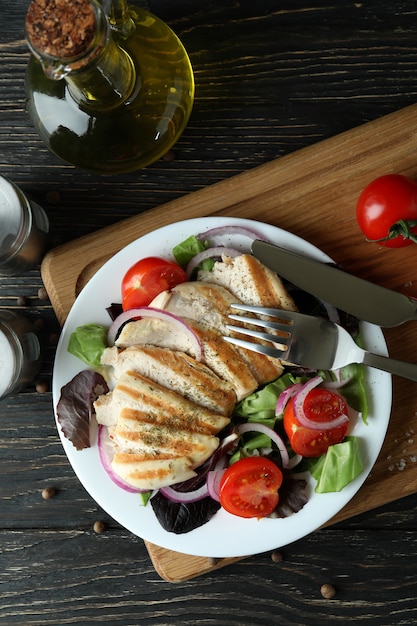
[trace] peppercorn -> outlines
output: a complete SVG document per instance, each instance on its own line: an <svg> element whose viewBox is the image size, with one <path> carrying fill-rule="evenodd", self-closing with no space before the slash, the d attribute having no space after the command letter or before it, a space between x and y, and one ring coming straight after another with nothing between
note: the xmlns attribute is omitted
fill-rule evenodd
<svg viewBox="0 0 417 626"><path fill-rule="evenodd" d="M45 393L49 391L49 385L48 381L44 380L40 380L36 382L36 386L35 387L37 392L41 394Z"/></svg>
<svg viewBox="0 0 417 626"><path fill-rule="evenodd" d="M48 300L48 295L47 291L45 287L40 287L38 290L38 298L41 300Z"/></svg>
<svg viewBox="0 0 417 626"><path fill-rule="evenodd" d="M271 558L273 562L278 563L282 561L283 560L283 556L281 552L277 551L273 551L271 555Z"/></svg>
<svg viewBox="0 0 417 626"><path fill-rule="evenodd" d="M336 591L333 585L326 583L321 586L320 591L322 596L327 599L330 599L334 597L336 593Z"/></svg>
<svg viewBox="0 0 417 626"><path fill-rule="evenodd" d="M56 489L53 487L47 487L42 490L42 497L44 500L48 500L52 498L56 495Z"/></svg>
<svg viewBox="0 0 417 626"><path fill-rule="evenodd" d="M103 533L105 531L106 527L105 523L102 521L99 520L95 522L93 528L95 533L99 534Z"/></svg>

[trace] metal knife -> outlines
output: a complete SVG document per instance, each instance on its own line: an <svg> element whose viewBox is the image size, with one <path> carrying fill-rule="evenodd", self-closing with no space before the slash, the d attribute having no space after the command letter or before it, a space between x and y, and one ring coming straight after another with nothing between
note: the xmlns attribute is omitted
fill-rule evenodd
<svg viewBox="0 0 417 626"><path fill-rule="evenodd" d="M252 253L264 264L295 285L325 302L353 315L362 320L370 322L382 327L393 327L410 320L417 320L417 300L364 280L335 267L260 240L255 240L252 244Z"/></svg>

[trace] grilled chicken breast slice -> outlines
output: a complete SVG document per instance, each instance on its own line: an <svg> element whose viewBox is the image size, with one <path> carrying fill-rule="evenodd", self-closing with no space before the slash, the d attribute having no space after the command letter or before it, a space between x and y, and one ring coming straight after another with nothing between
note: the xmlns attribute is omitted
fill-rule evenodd
<svg viewBox="0 0 417 626"><path fill-rule="evenodd" d="M182 457L190 459L192 469L199 466L212 455L217 448L219 443L218 439L212 435L188 430L185 424L183 429L168 423L160 424L145 421L146 416L141 412L130 409L121 409L116 427L110 429L109 433L117 449L137 453L146 453L155 456L163 454L172 458Z"/></svg>
<svg viewBox="0 0 417 626"><path fill-rule="evenodd" d="M203 347L202 362L221 378L228 382L234 390L238 401L250 394L256 389L259 383L253 374L246 361L235 347L225 342L217 331L193 320L183 318L186 323L193 328ZM125 347L136 345L154 345L184 352L192 357L196 356L191 342L185 333L179 332L169 323L162 319L143 318L143 319L127 323L123 328L116 342L117 347Z"/></svg>
<svg viewBox="0 0 417 626"><path fill-rule="evenodd" d="M167 459L163 454L158 456L141 453L123 452L116 452L113 460L111 464L114 472L129 484L136 488L146 490L152 490L182 482L195 476L196 472L192 468L192 463L188 458L184 457L173 458L169 455Z"/></svg>
<svg viewBox="0 0 417 626"><path fill-rule="evenodd" d="M216 330L192 320L187 321L197 335L201 342L203 347L203 358L206 365L212 369L217 375L230 383L235 392L238 401L249 395L258 388L259 383L247 361L243 356L241 351L235 346L225 341L222 336Z"/></svg>
<svg viewBox="0 0 417 626"><path fill-rule="evenodd" d="M155 382L150 380L136 372L127 371L119 379L113 390L106 394L99 397L94 403L94 407L98 423L108 426L116 426L122 409L136 411L141 415L141 419L156 425L168 425L172 428L177 428L197 433L216 434L231 422L228 417L214 412L193 402Z"/></svg>
<svg viewBox="0 0 417 626"><path fill-rule="evenodd" d="M201 270L198 274L198 280L210 284L215 284L223 287L246 304L284 309L293 311L297 310L295 303L285 288L279 276L250 254L243 254L233 258L224 255L221 262L215 262L213 269L209 271Z"/></svg>
<svg viewBox="0 0 417 626"><path fill-rule="evenodd" d="M192 340L178 327L162 319L156 318L144 318L126 323L121 330L115 342L119 348L125 348L134 345L146 345L146 344L163 347L184 352L192 357L196 356L193 346Z"/></svg>
<svg viewBox="0 0 417 626"><path fill-rule="evenodd" d="M101 359L102 364L113 366L115 378L119 378L126 371L135 371L149 379L177 392L186 398L217 413L228 416L232 414L236 401L236 395L231 384L222 379L203 363L195 360L184 352L151 345L140 346L134 345L120 351L117 347L107 348L104 352Z"/></svg>
<svg viewBox="0 0 417 626"><path fill-rule="evenodd" d="M231 310L231 304L236 302L236 298L224 287L201 282L185 282L176 286L171 290L162 292L151 302L150 306L168 311L182 318L194 320L209 327L217 330L222 335L227 334L226 324L230 321L227 317Z"/></svg>
<svg viewBox="0 0 417 626"><path fill-rule="evenodd" d="M143 489L152 489L171 485L194 476L193 470L209 458L218 447L219 441L215 434L230 422L228 417L217 414L142 376L136 372L128 371L122 374L113 390L97 399L94 404L98 423L108 426L115 453L112 463L113 470L130 484Z"/></svg>

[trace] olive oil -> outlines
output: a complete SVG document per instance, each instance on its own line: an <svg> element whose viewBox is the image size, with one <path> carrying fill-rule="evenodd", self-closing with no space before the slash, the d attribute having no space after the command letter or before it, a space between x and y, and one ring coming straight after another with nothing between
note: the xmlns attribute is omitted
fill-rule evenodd
<svg viewBox="0 0 417 626"><path fill-rule="evenodd" d="M117 174L145 167L164 156L175 143L187 124L192 108L194 96L194 78L189 58L181 42L166 24L145 10L129 6L123 24L113 25L103 51L93 62L80 69L57 71L58 81L48 77L54 73L45 68L46 60L32 55L27 70L26 83L28 111L43 141L53 152L64 160L83 169L104 174Z"/></svg>

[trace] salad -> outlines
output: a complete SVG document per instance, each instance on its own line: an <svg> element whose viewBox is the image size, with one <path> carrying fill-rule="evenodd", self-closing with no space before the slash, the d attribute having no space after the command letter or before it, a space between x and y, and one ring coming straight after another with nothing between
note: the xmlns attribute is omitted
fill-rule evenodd
<svg viewBox="0 0 417 626"><path fill-rule="evenodd" d="M287 517L300 511L308 501L305 473L309 472L315 480L315 491L319 494L341 491L362 472L364 466L357 438L350 434L352 424L359 418L366 423L368 410L362 365L352 365L335 372L316 372L289 365L278 379L264 385L237 403L231 415L230 424L218 434L220 443L216 451L196 472L196 476L184 482L153 491L137 492L143 506L151 506L164 529L179 534L188 532L210 520L221 507L233 515L244 518ZM58 420L65 435L79 451L91 445L90 429L95 398L108 392L111 387L111 375L101 366L101 355L108 346L113 343L124 324L141 316L156 314L148 306L156 295L184 281L195 280L199 268L209 271L222 255L233 256L241 253L220 241L237 228L225 226L219 231L190 236L173 248L174 261L153 257L140 258L126 273L120 286L121 298L120 303L109 303L109 324L84 324L76 328L69 339L68 350L88 366L63 387L57 409ZM346 327L360 340L357 322L287 286L302 312L329 316ZM112 470L112 444L105 427L100 426L98 433L100 460L109 476L122 489L135 490L124 482ZM259 233L239 230L249 237L258 237Z"/></svg>

